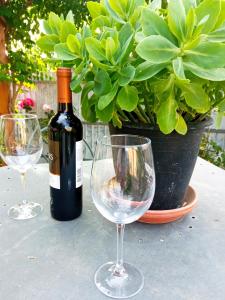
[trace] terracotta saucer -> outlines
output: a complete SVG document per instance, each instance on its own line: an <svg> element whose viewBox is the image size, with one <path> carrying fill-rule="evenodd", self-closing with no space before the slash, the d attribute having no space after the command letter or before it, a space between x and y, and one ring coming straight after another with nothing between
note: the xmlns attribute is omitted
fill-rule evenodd
<svg viewBox="0 0 225 300"><path fill-rule="evenodd" d="M189 186L186 193L184 198L184 202L182 207L176 209L166 210L148 210L138 221L143 223L156 224L160 224L172 222L179 219L183 217L187 214L192 211L197 202L197 198L195 190L190 186Z"/></svg>

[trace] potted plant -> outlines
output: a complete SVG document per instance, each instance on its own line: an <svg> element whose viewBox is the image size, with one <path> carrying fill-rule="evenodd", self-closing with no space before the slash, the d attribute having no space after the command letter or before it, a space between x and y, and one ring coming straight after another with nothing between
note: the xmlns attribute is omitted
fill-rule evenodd
<svg viewBox="0 0 225 300"><path fill-rule="evenodd" d="M149 136L152 140L155 163L157 184L155 197L151 209L173 209L182 205L182 200L186 190L197 158L200 140L212 110L217 108L219 121L225 113L225 0L174 0L166 1L154 0L148 3L143 0L103 0L99 3L90 1L87 4L92 20L79 29L75 27L71 12L65 19L50 12L48 20L43 21L43 34L37 42L40 48L45 51L54 53L54 57L59 60L65 65L73 67L74 77L71 83L71 89L75 92L81 92L81 108L83 116L89 122L101 121L110 123L112 132L119 131Z"/></svg>

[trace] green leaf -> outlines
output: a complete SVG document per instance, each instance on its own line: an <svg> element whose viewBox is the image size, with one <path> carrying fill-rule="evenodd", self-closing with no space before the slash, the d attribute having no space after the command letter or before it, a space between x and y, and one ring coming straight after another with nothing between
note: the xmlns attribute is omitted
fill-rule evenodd
<svg viewBox="0 0 225 300"><path fill-rule="evenodd" d="M196 22L197 26L196 24L193 34L193 39L200 39L198 40L202 39L203 35L202 37L202 31L205 25L209 18L209 15L205 16L198 24L197 21L197 15L196 18ZM189 43L191 42L190 40Z"/></svg>
<svg viewBox="0 0 225 300"><path fill-rule="evenodd" d="M152 10L156 10L161 9L162 4L162 0L154 0L149 4L149 8Z"/></svg>
<svg viewBox="0 0 225 300"><path fill-rule="evenodd" d="M82 31L82 35L80 36L82 36L82 40L86 40L85 39L92 36L92 33L90 27L87 25L83 25Z"/></svg>
<svg viewBox="0 0 225 300"><path fill-rule="evenodd" d="M152 35L152 36L146 38L140 42L136 49L137 54L142 58L150 62L158 64L167 62L174 58L178 55L179 51L179 48L178 48L168 40L165 38L161 36L156 35Z"/></svg>
<svg viewBox="0 0 225 300"><path fill-rule="evenodd" d="M80 86L85 77L87 73L87 68L83 68L83 69L79 75L75 75L70 84L70 87L72 91L76 92L77 89L81 87Z"/></svg>
<svg viewBox="0 0 225 300"><path fill-rule="evenodd" d="M97 96L101 96L106 94L109 93L112 88L111 80L108 74L105 70L99 70L95 76L94 81L95 81L95 85L94 92Z"/></svg>
<svg viewBox="0 0 225 300"><path fill-rule="evenodd" d="M215 125L216 129L219 129L221 126L222 121L224 116L224 112L217 112L216 116Z"/></svg>
<svg viewBox="0 0 225 300"><path fill-rule="evenodd" d="M98 103L98 109L102 111L103 110L113 101L117 93L118 89L118 85L116 84L115 83L112 89L110 93L109 91L109 93L105 95L100 97Z"/></svg>
<svg viewBox="0 0 225 300"><path fill-rule="evenodd" d="M127 16L130 16L138 6L141 6L145 4L145 0L130 0L132 1L127 0L123 0L120 2L123 2L123 10ZM114 1L116 0L111 0Z"/></svg>
<svg viewBox="0 0 225 300"><path fill-rule="evenodd" d="M75 22L73 12L70 10L67 15L66 17L66 21L68 21L74 24Z"/></svg>
<svg viewBox="0 0 225 300"><path fill-rule="evenodd" d="M201 41L201 36L199 36L195 37L195 32L193 36L187 43L186 42L184 48L182 49L186 51L187 50L193 49L194 48L198 46Z"/></svg>
<svg viewBox="0 0 225 300"><path fill-rule="evenodd" d="M125 13L129 19L132 25L133 20L136 23L134 19L134 15L136 18L136 13L141 7L145 5L145 0L130 0L132 1L127 1L126 9Z"/></svg>
<svg viewBox="0 0 225 300"><path fill-rule="evenodd" d="M75 25L68 21L63 21L61 28L60 35L60 41L63 42L61 43L66 42L67 38L69 34L75 35L77 32Z"/></svg>
<svg viewBox="0 0 225 300"><path fill-rule="evenodd" d="M135 35L135 40L138 45L145 37L146 37L143 32L137 32Z"/></svg>
<svg viewBox="0 0 225 300"><path fill-rule="evenodd" d="M186 29L187 27L186 34L186 39L189 40L190 40L193 34L195 26L196 26L197 22L197 18L195 12L196 11L192 8L191 8L188 13L187 15L186 22Z"/></svg>
<svg viewBox="0 0 225 300"><path fill-rule="evenodd" d="M93 19L94 19L102 15L104 15L104 9L102 3L98 3L93 1L88 1L87 3L87 7L90 14L92 18Z"/></svg>
<svg viewBox="0 0 225 300"><path fill-rule="evenodd" d="M174 59L172 62L174 72L177 78L182 81L186 79L184 71L183 61L181 57L177 57L179 58Z"/></svg>
<svg viewBox="0 0 225 300"><path fill-rule="evenodd" d="M221 2L221 10L217 20L217 22L214 29L219 28L225 21L225 1L223 0Z"/></svg>
<svg viewBox="0 0 225 300"><path fill-rule="evenodd" d="M62 21L59 16L52 12L50 12L48 20L48 23L51 28L52 32L56 34L60 34L61 29Z"/></svg>
<svg viewBox="0 0 225 300"><path fill-rule="evenodd" d="M50 35L46 35L39 38L36 43L39 48L44 51L50 52L54 51L54 47L58 42L59 44L59 39L57 35L53 35L54 34Z"/></svg>
<svg viewBox="0 0 225 300"><path fill-rule="evenodd" d="M66 45L67 43L67 46L71 52L76 53L78 55L80 55L80 51L81 47L80 41L78 39L75 35L69 34L67 38Z"/></svg>
<svg viewBox="0 0 225 300"><path fill-rule="evenodd" d="M64 60L67 61L73 60L77 58L77 55L73 54L69 49L65 43L61 43L56 45L55 44L54 50L57 55L58 59Z"/></svg>
<svg viewBox="0 0 225 300"><path fill-rule="evenodd" d="M190 107L194 109L199 113L206 113L210 108L210 104L208 96L204 90L203 90L202 86L196 83L189 83L191 84L183 85L182 88L183 94L186 102Z"/></svg>
<svg viewBox="0 0 225 300"><path fill-rule="evenodd" d="M116 67L106 64L100 62L94 58L92 57L90 57L90 59L92 62L94 66L107 71L116 71Z"/></svg>
<svg viewBox="0 0 225 300"><path fill-rule="evenodd" d="M51 34L53 33L51 28L50 25L49 25L47 20L40 20L40 31L45 34Z"/></svg>
<svg viewBox="0 0 225 300"><path fill-rule="evenodd" d="M59 17L60 17L61 21L64 21L64 19L65 21L64 16L62 12Z"/></svg>
<svg viewBox="0 0 225 300"><path fill-rule="evenodd" d="M129 56L133 48L134 38L133 40L133 35L131 35L128 39L125 44L120 51L115 54L117 61L116 59L116 64L122 64ZM119 52L119 56L118 54Z"/></svg>
<svg viewBox="0 0 225 300"><path fill-rule="evenodd" d="M134 11L134 12L130 18L129 17L129 22L132 26L132 28L137 29L140 27L140 22L141 14L143 7L141 6L137 6Z"/></svg>
<svg viewBox="0 0 225 300"><path fill-rule="evenodd" d="M127 1L125 0L116 1L114 0L109 0L106 2L108 2L110 6L113 10L115 12L124 19L125 17L126 19L126 11ZM129 1L132 2L132 0Z"/></svg>
<svg viewBox="0 0 225 300"><path fill-rule="evenodd" d="M96 112L96 114L99 120L105 123L106 123L110 122L113 116L114 110L114 102L112 101L105 109L101 110L99 110L98 105L95 106Z"/></svg>
<svg viewBox="0 0 225 300"><path fill-rule="evenodd" d="M109 0L103 0L104 2L105 7L109 15L117 22L121 24L125 24L126 23L115 10L111 7L110 2Z"/></svg>
<svg viewBox="0 0 225 300"><path fill-rule="evenodd" d="M185 8L186 13L187 15L189 11L197 6L196 4L196 0L183 0L183 4Z"/></svg>
<svg viewBox="0 0 225 300"><path fill-rule="evenodd" d="M115 54L115 59L117 64L123 63L124 60L128 57L131 52L133 48L133 42L134 33L132 28L130 24L128 23L124 25L123 25L120 31L119 32L119 38L118 36L120 46Z"/></svg>
<svg viewBox="0 0 225 300"><path fill-rule="evenodd" d="M201 78L212 81L225 81L225 68L221 68L205 69L198 66L192 63L184 63L185 69L191 72L195 75Z"/></svg>
<svg viewBox="0 0 225 300"><path fill-rule="evenodd" d="M133 86L129 86L129 85L121 88L120 92L118 94L117 98L117 102L121 109L129 112L133 111L137 106L139 99L138 94L138 90Z"/></svg>
<svg viewBox="0 0 225 300"><path fill-rule="evenodd" d="M128 39L132 36L133 36L133 30L130 24L129 23L125 23L127 24L123 25L119 32L119 40L121 48L123 48L126 44Z"/></svg>
<svg viewBox="0 0 225 300"><path fill-rule="evenodd" d="M144 8L142 12L141 21L143 33L147 36L152 35L158 35L162 36L166 38L176 45L177 43L176 39L175 38L171 33L167 24L164 20L163 18L162 18L153 11L147 8Z"/></svg>
<svg viewBox="0 0 225 300"><path fill-rule="evenodd" d="M219 106L217 106L219 111L221 112L225 112L225 100L223 100L217 105Z"/></svg>
<svg viewBox="0 0 225 300"><path fill-rule="evenodd" d="M179 41L184 41L186 34L186 14L184 5L182 0L170 0L168 4L168 23L170 30L176 37Z"/></svg>
<svg viewBox="0 0 225 300"><path fill-rule="evenodd" d="M177 114L177 121L175 129L179 134L184 135L186 134L188 129L187 126L187 125L183 117L179 114Z"/></svg>
<svg viewBox="0 0 225 300"><path fill-rule="evenodd" d="M119 73L119 79L118 81L120 86L124 86L129 84L134 78L136 69L132 66L130 65L128 66L123 68Z"/></svg>
<svg viewBox="0 0 225 300"><path fill-rule="evenodd" d="M177 112L176 112L178 107L177 103L175 100L173 93L171 92L168 96L168 98L162 102L157 112L157 122L161 131L165 134L169 134L175 129L177 121L176 116L177 116Z"/></svg>
<svg viewBox="0 0 225 300"><path fill-rule="evenodd" d="M150 62L146 61L147 62L142 63L136 67L136 71L134 79L134 81L144 81L151 78L165 68L167 64L154 64Z"/></svg>
<svg viewBox="0 0 225 300"><path fill-rule="evenodd" d="M111 26L111 22L109 17L107 16L100 16L92 20L91 24L91 28L94 32L97 28L103 28L104 26L109 27Z"/></svg>
<svg viewBox="0 0 225 300"><path fill-rule="evenodd" d="M88 37L87 39L86 37L85 43L87 50L90 56L99 61L107 60L106 59L106 58L104 50L101 45L100 41L92 37Z"/></svg>
<svg viewBox="0 0 225 300"><path fill-rule="evenodd" d="M197 20L198 24L204 17L209 16L202 29L202 33L207 33L211 31L215 26L217 22L218 18L219 14L220 16L221 6L221 1L219 0L205 0L200 3L200 4L196 9Z"/></svg>
<svg viewBox="0 0 225 300"><path fill-rule="evenodd" d="M113 38L112 37L108 37L106 40L105 50L106 52L106 58L110 61L117 50L116 44Z"/></svg>
<svg viewBox="0 0 225 300"><path fill-rule="evenodd" d="M83 118L87 121L92 123L96 122L96 116L95 105L95 101L91 101L88 97L89 93L91 92L94 85L94 82L89 82L83 87L81 97L81 110Z"/></svg>
<svg viewBox="0 0 225 300"><path fill-rule="evenodd" d="M155 93L159 98L160 100L168 98L169 95L174 88L175 80L174 76L172 73L170 76L164 79L156 79L155 82L153 80L153 86L152 86Z"/></svg>
<svg viewBox="0 0 225 300"><path fill-rule="evenodd" d="M224 67L225 65L225 44L220 43L206 42L201 42L197 47L190 50L185 50L185 61L194 63L204 68L217 68Z"/></svg>
<svg viewBox="0 0 225 300"><path fill-rule="evenodd" d="M218 29L214 31L209 33L207 36L207 40L213 42L225 42L225 24L224 22L223 26Z"/></svg>
<svg viewBox="0 0 225 300"><path fill-rule="evenodd" d="M102 31L101 37L100 39L103 47L105 47L105 44L104 44L107 38L109 37L113 38L114 42L115 42L117 47L119 46L119 42L118 35L119 35L118 31L114 28L106 28L108 29L103 29L103 33Z"/></svg>

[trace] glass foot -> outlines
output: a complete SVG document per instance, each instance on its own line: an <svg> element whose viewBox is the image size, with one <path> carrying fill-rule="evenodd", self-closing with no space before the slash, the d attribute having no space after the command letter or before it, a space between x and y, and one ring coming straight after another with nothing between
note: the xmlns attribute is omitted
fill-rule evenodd
<svg viewBox="0 0 225 300"><path fill-rule="evenodd" d="M131 297L135 295L143 288L144 284L144 278L140 271L135 267L128 263L124 263L125 272L120 276L114 272L115 268L115 263L109 262L100 267L95 274L95 283L99 290L104 294L110 297L119 299Z"/></svg>
<svg viewBox="0 0 225 300"><path fill-rule="evenodd" d="M24 204L19 204L14 206L9 209L8 214L10 218L17 220L23 220L30 219L37 216L38 215L42 212L43 208L40 204L32 202Z"/></svg>

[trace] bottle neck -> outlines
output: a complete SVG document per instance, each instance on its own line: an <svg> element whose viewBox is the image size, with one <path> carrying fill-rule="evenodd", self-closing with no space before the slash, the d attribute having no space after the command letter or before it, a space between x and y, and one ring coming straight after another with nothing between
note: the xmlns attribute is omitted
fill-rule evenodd
<svg viewBox="0 0 225 300"><path fill-rule="evenodd" d="M58 102L58 112L72 112L73 114L73 108L72 103L62 103Z"/></svg>
<svg viewBox="0 0 225 300"><path fill-rule="evenodd" d="M58 68L57 71L57 84L58 104L58 111L63 112L69 112L73 111L72 106L72 93L70 88L71 76L72 76L71 69L67 68Z"/></svg>

